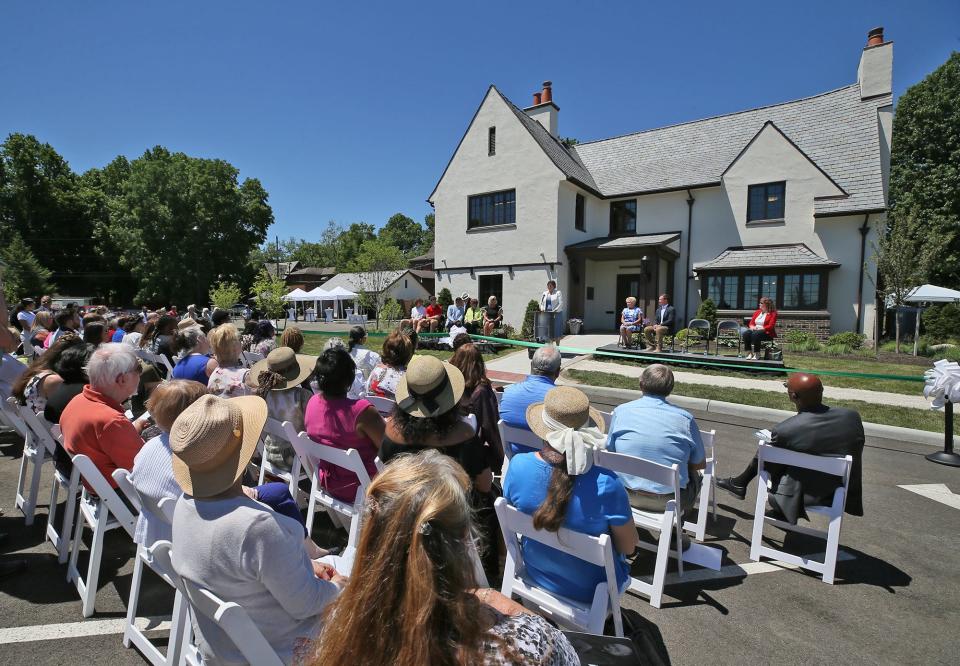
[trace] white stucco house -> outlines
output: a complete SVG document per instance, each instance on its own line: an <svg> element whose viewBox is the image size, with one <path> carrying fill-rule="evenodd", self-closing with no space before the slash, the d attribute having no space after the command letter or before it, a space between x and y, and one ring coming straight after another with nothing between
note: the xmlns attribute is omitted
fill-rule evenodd
<svg viewBox="0 0 960 666"><path fill-rule="evenodd" d="M548 279L556 279L565 296L567 317L581 317L589 330L613 330L625 297L634 294L650 317L660 292L669 292L682 320L692 319L701 298L712 297L723 317L739 318L752 313L760 296L772 296L780 312L781 329L802 328L823 337L832 332L857 330L873 338L875 307L872 245L885 221L892 119L892 47L879 28L870 32L852 85L790 102L569 146L558 139L559 110L548 81L526 109L519 108L491 85L428 200L435 209L435 288L501 298L507 322L519 326L529 299L538 299Z"/></svg>

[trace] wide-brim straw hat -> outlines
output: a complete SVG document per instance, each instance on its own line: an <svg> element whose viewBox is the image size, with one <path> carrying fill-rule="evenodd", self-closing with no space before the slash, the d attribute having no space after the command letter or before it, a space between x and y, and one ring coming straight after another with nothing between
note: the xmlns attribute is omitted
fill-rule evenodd
<svg viewBox="0 0 960 666"><path fill-rule="evenodd" d="M408 365L405 373L398 383L395 393L395 397L398 407L409 415L422 418L439 416L448 412L459 404L464 392L465 381L462 373L459 369L432 356L414 356Z"/></svg>
<svg viewBox="0 0 960 666"><path fill-rule="evenodd" d="M169 439L173 454L172 463L174 477L185 493L194 497L203 498L215 496L231 488L243 474L255 451L268 415L266 402L258 396L247 396L225 399L206 394L189 406L178 416L171 429Z"/></svg>
<svg viewBox="0 0 960 666"><path fill-rule="evenodd" d="M256 389L259 385L259 376L261 372L270 371L280 375L284 379L271 389L273 390L285 390L297 387L309 377L315 369L317 358L312 356L297 354L289 347L278 347L271 351L266 358L254 364L247 376L247 384Z"/></svg>
<svg viewBox="0 0 960 666"><path fill-rule="evenodd" d="M573 387L566 387L562 386L551 389L546 395L544 401L529 405L526 411L526 419L529 429L544 441L553 430L544 423L542 417L544 410L549 417L567 427L575 429L591 426L596 427L602 433L606 432L605 422L600 412L594 408L590 406L588 397L581 391Z"/></svg>
<svg viewBox="0 0 960 666"><path fill-rule="evenodd" d="M182 331L190 327L199 326L199 324L193 319L188 317L179 321L177 325L178 331Z"/></svg>

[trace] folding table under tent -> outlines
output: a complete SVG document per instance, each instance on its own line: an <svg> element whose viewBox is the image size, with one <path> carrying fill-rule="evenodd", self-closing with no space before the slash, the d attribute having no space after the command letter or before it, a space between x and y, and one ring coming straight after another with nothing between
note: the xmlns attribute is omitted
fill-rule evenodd
<svg viewBox="0 0 960 666"><path fill-rule="evenodd" d="M345 288L340 286L336 286L327 293L328 298L333 299L337 305L345 301L349 300L355 302L358 297L358 294L350 291ZM343 308L341 304L340 308L341 312L340 314L343 315Z"/></svg>
<svg viewBox="0 0 960 666"><path fill-rule="evenodd" d="M960 302L960 291L929 284L925 284L913 289L904 299L905 302L916 303L955 303ZM920 322L919 311L915 319L915 330L913 355L917 356Z"/></svg>
<svg viewBox="0 0 960 666"><path fill-rule="evenodd" d="M324 300L331 300L330 293L318 287L315 288L305 293L304 300L313 301L314 303L314 308L315 312L319 312L317 305L319 301L321 308Z"/></svg>
<svg viewBox="0 0 960 666"><path fill-rule="evenodd" d="M297 303L303 302L308 300L312 300L312 298L308 297L306 292L299 288L295 288L284 296L284 301L293 302L295 309Z"/></svg>

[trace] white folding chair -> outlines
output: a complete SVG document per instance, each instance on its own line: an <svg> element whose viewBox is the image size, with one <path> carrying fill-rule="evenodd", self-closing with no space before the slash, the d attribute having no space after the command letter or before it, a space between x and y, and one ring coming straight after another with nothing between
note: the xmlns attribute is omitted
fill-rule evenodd
<svg viewBox="0 0 960 666"><path fill-rule="evenodd" d="M19 411L20 419L27 429L18 478L15 506L23 512L26 526L33 525L39 495L42 470L45 463L52 462L56 446L48 428L29 407L20 405L12 397L7 400Z"/></svg>
<svg viewBox="0 0 960 666"><path fill-rule="evenodd" d="M71 549L74 524L74 518L78 501L80 475L78 470L71 465L71 471L69 475L63 474L54 464L54 476L49 503L45 538L50 540L58 554L58 562L62 564L67 562ZM63 519L59 531L56 525L56 520L59 496L60 490L64 490L65 505ZM51 424L50 433L58 447L62 447L63 438L59 425Z"/></svg>
<svg viewBox="0 0 960 666"><path fill-rule="evenodd" d="M683 554L670 548L671 535L675 534L678 546L682 550L682 533L679 515L680 502L679 497L679 478L677 465L666 466L625 454L606 451L596 451L594 455L594 464L610 471L627 474L645 479L674 489L674 499L668 501L662 513L642 511L636 508L632 509L635 525L659 533L657 545L650 544L641 540L638 545L642 548L656 552L655 566L651 584L636 578L631 578L630 589L648 597L651 605L656 608L660 607L668 560L671 554L677 557L678 571L681 575L683 571Z"/></svg>
<svg viewBox="0 0 960 666"><path fill-rule="evenodd" d="M797 566L821 574L824 583L833 584L840 536L852 462L852 456L837 457L821 456L797 452L761 443L758 447L758 488L751 544L750 559L758 562L762 556ZM829 522L827 531L792 524L766 516L767 501L772 484L770 473L764 467L771 463L779 464L816 471L840 477L843 483L835 490L832 502L829 506L805 506L806 512L825 516ZM825 557L822 562L774 549L763 544L763 528L765 523L785 530L825 539L826 543Z"/></svg>
<svg viewBox="0 0 960 666"><path fill-rule="evenodd" d="M16 398L11 396L5 400L0 400L0 422L4 423L15 430L20 437L26 437L28 430L20 415L18 402Z"/></svg>
<svg viewBox="0 0 960 666"><path fill-rule="evenodd" d="M182 595L173 579L173 572L152 558L149 549L143 544L138 544L127 607L126 623L124 628L123 645L128 648L133 644L153 666L174 666L179 664L184 634L188 623L187 608ZM144 564L176 590L175 594L166 654L154 645L136 623L138 605L142 582ZM148 500L140 495L130 480L130 471L123 469L116 469L112 475L118 486L134 506L140 509L146 504L153 504ZM158 508L155 515L164 516Z"/></svg>
<svg viewBox="0 0 960 666"><path fill-rule="evenodd" d="M693 534L698 541L704 541L708 513L710 513L711 507L714 520L716 515L716 485L715 472L716 462L715 441L716 430L700 431L705 453L705 467L703 471L700 495L698 499L697 518L696 522L688 521L683 522L683 529Z"/></svg>
<svg viewBox="0 0 960 666"><path fill-rule="evenodd" d="M556 533L534 529L532 517L511 506L502 496L495 501L495 508L507 548L501 593L508 597L515 595L537 606L540 613L549 619L567 627L602 635L606 617L612 613L616 635L623 637L623 628L620 607L620 593L617 586L612 540L607 533L596 537L561 528ZM596 586L592 601L588 604L555 594L536 586L528 577L525 568L519 535L533 540L594 565L603 567L607 578Z"/></svg>
<svg viewBox="0 0 960 666"><path fill-rule="evenodd" d="M177 574L172 560L171 543L167 541L157 541L149 550L149 556L158 565L171 573L171 579L175 585L185 596L191 612L205 617L219 627L234 644L247 661L258 666L283 666L284 663L243 608L236 603L224 601L209 590L194 582ZM190 632L185 632L181 662L194 666L202 666L202 660L198 650L189 640Z"/></svg>
<svg viewBox="0 0 960 666"><path fill-rule="evenodd" d="M241 361L243 366L247 368L252 367L256 363L264 359L264 356L255 352L243 351L241 354Z"/></svg>
<svg viewBox="0 0 960 666"><path fill-rule="evenodd" d="M605 428L607 433L609 433L610 426L612 421L613 415L611 412L605 412L601 411L599 412L602 417L604 421Z"/></svg>
<svg viewBox="0 0 960 666"><path fill-rule="evenodd" d="M537 450L543 449L543 442L541 438L528 429L524 428L507 425L501 418L498 422L498 427L503 445L505 457L509 460L514 456L511 444L515 444L528 447Z"/></svg>
<svg viewBox="0 0 960 666"><path fill-rule="evenodd" d="M298 496L299 481L310 478L303 468L295 449L290 471L278 468L267 460L266 455L262 455L260 466L258 485L263 485L267 473L268 473L287 482L292 497L296 500ZM289 434L285 431L281 422L268 417L261 437L265 437L268 433L274 439L291 444Z"/></svg>
<svg viewBox="0 0 960 666"><path fill-rule="evenodd" d="M133 351L137 357L153 365L158 368L162 367L166 369L166 375L165 379L172 379L173 366L165 355L161 353L153 353L143 349L137 349Z"/></svg>
<svg viewBox="0 0 960 666"><path fill-rule="evenodd" d="M369 401L377 410L382 416L387 416L391 415L396 405L395 401L389 398L383 397L381 396L369 395L364 398Z"/></svg>
<svg viewBox="0 0 960 666"><path fill-rule="evenodd" d="M284 422L283 427L288 433L295 450L311 480L311 489L306 521L308 536L312 533L315 512L318 504L322 505L334 521L349 531L352 539L357 536L353 527L362 514L364 497L370 482L369 475L358 451L353 448L345 451L314 442L305 432L296 434L291 422ZM354 473L360 479L355 499L351 502L336 498L321 486L319 475L321 461L337 466ZM354 541L348 541L348 548L357 546Z"/></svg>
<svg viewBox="0 0 960 666"><path fill-rule="evenodd" d="M85 484L81 494L67 574L67 581L75 585L81 597L83 617L89 617L94 613L104 536L107 531L121 527L133 538L136 519L94 464L87 456L81 454L73 457L73 464ZM78 568L78 558L82 543L82 534L85 524L92 529L86 580L81 575Z"/></svg>

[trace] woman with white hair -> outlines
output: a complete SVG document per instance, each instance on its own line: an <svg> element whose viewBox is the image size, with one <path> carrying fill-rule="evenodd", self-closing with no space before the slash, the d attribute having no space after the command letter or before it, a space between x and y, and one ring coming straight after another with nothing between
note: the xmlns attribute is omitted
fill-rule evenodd
<svg viewBox="0 0 960 666"><path fill-rule="evenodd" d="M217 361L211 355L211 346L206 336L199 326L188 326L178 332L175 343L175 347L181 355L173 370L173 378L190 380L199 382L206 386L212 372L217 366Z"/></svg>

